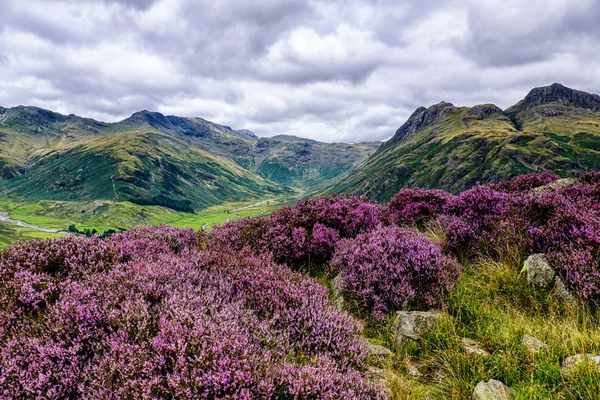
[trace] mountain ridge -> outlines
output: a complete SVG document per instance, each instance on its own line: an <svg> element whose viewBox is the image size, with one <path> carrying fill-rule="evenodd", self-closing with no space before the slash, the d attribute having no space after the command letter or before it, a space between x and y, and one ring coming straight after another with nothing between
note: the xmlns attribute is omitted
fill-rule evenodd
<svg viewBox="0 0 600 400"><path fill-rule="evenodd" d="M482 104L471 107L457 107L450 103L444 102L416 109L390 140L381 145L375 153L340 181L329 187L325 192L364 194L381 201L389 200L392 195L404 187L440 188L455 192L461 191L478 183L490 183L524 173L551 170L563 176L575 176L590 169L600 168L600 96L569 88L556 83L551 85L532 89L520 102L504 110L493 104Z"/></svg>
<svg viewBox="0 0 600 400"><path fill-rule="evenodd" d="M260 138L248 130L237 130L201 118L172 116L146 110L139 111L120 121L107 123L72 115L65 115L37 107L19 106L0 110L0 190L6 195L21 197L25 200L126 200L143 204L159 205L185 211L203 208L229 201L243 201L268 195L286 194L328 181L348 171L376 150L374 144L346 144L326 143L286 135L273 138Z"/></svg>

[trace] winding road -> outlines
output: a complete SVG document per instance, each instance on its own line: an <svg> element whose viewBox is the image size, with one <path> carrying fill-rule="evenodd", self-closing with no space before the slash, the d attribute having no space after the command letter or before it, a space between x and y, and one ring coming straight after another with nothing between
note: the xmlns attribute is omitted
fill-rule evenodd
<svg viewBox="0 0 600 400"><path fill-rule="evenodd" d="M41 231L43 232L52 233L64 232L64 230L57 229L45 228L32 224L27 223L23 221L13 219L9 217L7 213L4 213L0 212L0 221L6 222L14 224L18 226L29 228Z"/></svg>

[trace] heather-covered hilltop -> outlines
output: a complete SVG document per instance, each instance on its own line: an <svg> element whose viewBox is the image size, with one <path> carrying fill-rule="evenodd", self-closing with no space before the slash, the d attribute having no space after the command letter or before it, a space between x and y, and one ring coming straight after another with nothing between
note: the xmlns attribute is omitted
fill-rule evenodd
<svg viewBox="0 0 600 400"><path fill-rule="evenodd" d="M597 303L600 298L600 173L589 172L577 180L564 180L550 173L524 175L487 186L478 186L456 195L439 190L408 189L397 193L389 203L378 204L361 197L332 196L306 200L264 216L231 222L206 233L160 226L139 228L102 239L71 236L55 240L23 242L3 252L0 258L0 398L204 398L361 399L382 398L481 399L492 391L499 398L538 398L593 399L600 390L600 335Z"/></svg>

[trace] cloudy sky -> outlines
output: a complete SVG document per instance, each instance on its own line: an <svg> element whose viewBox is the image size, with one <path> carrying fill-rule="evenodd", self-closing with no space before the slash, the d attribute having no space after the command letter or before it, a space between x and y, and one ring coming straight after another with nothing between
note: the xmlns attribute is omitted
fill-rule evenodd
<svg viewBox="0 0 600 400"><path fill-rule="evenodd" d="M198 116L237 128L249 128L261 136L292 134L321 140L351 142L387 139L419 105L427 106L443 100L464 106L493 101L504 109L521 99L533 87L557 82L589 92L600 93L600 0L591 0L122 0L0 0L0 105L7 107L25 104L114 122L142 109L183 116Z"/></svg>

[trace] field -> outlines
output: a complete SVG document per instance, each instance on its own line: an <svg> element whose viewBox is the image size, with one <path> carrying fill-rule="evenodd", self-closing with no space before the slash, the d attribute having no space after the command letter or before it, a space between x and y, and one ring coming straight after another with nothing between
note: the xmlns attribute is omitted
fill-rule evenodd
<svg viewBox="0 0 600 400"><path fill-rule="evenodd" d="M71 225L82 232L88 230L101 234L109 230L120 231L128 230L136 226L165 224L174 227L210 230L214 226L246 217L253 217L266 214L286 204L292 204L298 199L294 195L285 197L269 197L243 202L230 202L200 210L194 213L179 212L160 206L143 206L127 202L99 201L89 202L41 201L32 203L19 201L14 199L0 199L0 211L8 214L10 218L43 228L60 230L66 232L44 232L34 228L22 227L10 222L0 222L0 247L4 248L20 240L61 237L65 235Z"/></svg>

